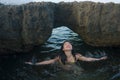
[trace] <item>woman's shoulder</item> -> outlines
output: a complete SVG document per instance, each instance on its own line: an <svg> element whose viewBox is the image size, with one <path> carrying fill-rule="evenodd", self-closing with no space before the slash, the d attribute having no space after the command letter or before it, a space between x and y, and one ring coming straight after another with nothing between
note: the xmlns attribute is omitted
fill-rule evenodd
<svg viewBox="0 0 120 80"><path fill-rule="evenodd" d="M82 53L75 53L75 56L79 56L79 57L84 55L80 54Z"/></svg>
<svg viewBox="0 0 120 80"><path fill-rule="evenodd" d="M78 53L76 53L75 56L76 60L80 59L79 58L83 56L82 54Z"/></svg>

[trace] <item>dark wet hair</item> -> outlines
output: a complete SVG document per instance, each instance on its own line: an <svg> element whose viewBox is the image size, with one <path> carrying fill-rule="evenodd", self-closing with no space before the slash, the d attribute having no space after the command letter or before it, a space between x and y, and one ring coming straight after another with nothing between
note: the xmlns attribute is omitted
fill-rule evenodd
<svg viewBox="0 0 120 80"><path fill-rule="evenodd" d="M66 42L67 42L71 43L73 50L72 48L72 53L74 57L75 55L75 51L73 46L71 42L69 41L64 41L62 44L61 49L60 47L59 57L61 58L61 62L64 64L66 63L64 62L68 59L67 58L63 50L64 44Z"/></svg>

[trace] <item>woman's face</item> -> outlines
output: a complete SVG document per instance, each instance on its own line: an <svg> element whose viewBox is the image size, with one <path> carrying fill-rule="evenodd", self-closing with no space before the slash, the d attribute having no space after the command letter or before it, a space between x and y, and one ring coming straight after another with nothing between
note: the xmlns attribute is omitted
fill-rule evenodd
<svg viewBox="0 0 120 80"><path fill-rule="evenodd" d="M72 50L72 47L71 43L67 42L66 41L63 45L63 50L65 51Z"/></svg>

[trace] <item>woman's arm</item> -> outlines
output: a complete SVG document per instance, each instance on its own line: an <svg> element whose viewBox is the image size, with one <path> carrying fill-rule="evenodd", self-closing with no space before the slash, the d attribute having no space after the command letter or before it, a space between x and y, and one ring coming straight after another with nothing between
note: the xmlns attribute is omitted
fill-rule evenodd
<svg viewBox="0 0 120 80"><path fill-rule="evenodd" d="M107 56L99 58L92 58L83 56L80 54L76 54L76 59L78 60L85 61L89 61L87 62L92 61L96 61L103 60L107 59Z"/></svg>
<svg viewBox="0 0 120 80"><path fill-rule="evenodd" d="M25 62L26 64L33 65L43 65L52 64L59 60L59 57L56 57L56 58L44 61L38 62L34 64L31 62Z"/></svg>

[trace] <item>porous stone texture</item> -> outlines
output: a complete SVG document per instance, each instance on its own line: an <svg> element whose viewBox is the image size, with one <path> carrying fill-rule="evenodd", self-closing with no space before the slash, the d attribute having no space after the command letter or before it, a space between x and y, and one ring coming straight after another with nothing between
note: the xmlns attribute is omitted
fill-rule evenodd
<svg viewBox="0 0 120 80"><path fill-rule="evenodd" d="M37 3L31 3L19 5L6 5L0 4L0 51L5 51L10 50L19 52L23 52L30 51L34 46L43 44L50 36L53 28L61 26L67 26L75 32L79 34L84 41L88 44L94 46L120 46L120 17L119 19L120 13L120 4L110 3L104 3L84 2L66 2L68 3L62 2L58 3L44 2L39 2Z"/></svg>
<svg viewBox="0 0 120 80"><path fill-rule="evenodd" d="M58 4L56 8L57 8L55 14L55 26L66 25L81 36L84 41L88 44L94 46L119 46L120 44L120 17L119 19L120 13L120 4L110 3L103 3L85 2L74 2L66 3L62 2Z"/></svg>
<svg viewBox="0 0 120 80"><path fill-rule="evenodd" d="M46 3L42 2L44 3L32 3L21 5L0 5L0 48L2 51L7 50L11 50L19 52L24 51L22 52L28 51L34 47L34 46L39 45L45 42L50 36L53 28L54 10L54 4L50 3Z"/></svg>

